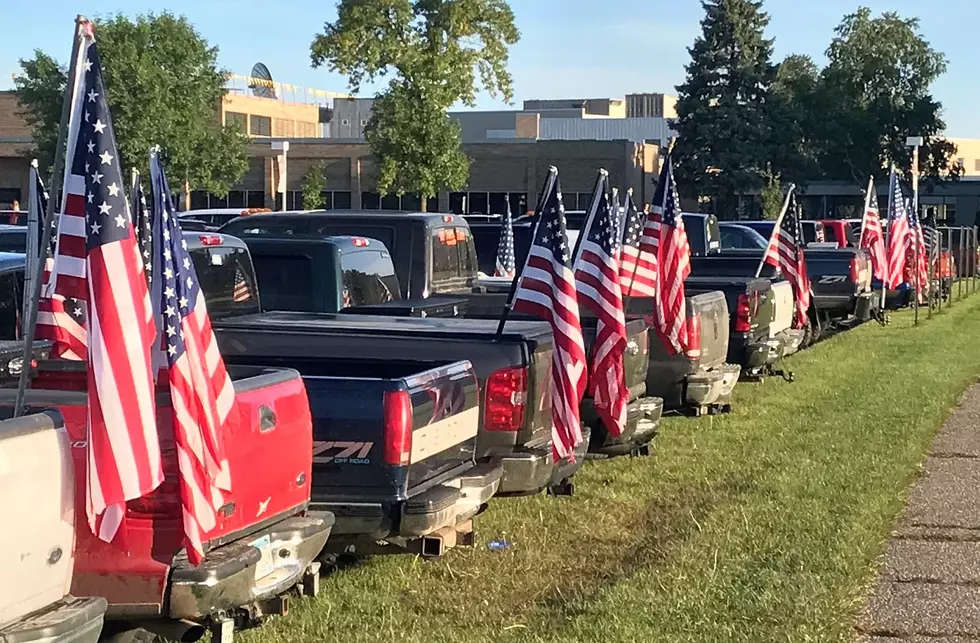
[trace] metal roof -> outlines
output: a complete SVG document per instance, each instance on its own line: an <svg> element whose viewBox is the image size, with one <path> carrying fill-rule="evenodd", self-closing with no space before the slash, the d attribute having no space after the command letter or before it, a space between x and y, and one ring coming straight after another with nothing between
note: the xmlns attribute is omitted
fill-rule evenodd
<svg viewBox="0 0 980 643"><path fill-rule="evenodd" d="M539 120L539 140L628 140L634 142L654 141L664 143L677 134L670 129L667 119L650 117L620 119L612 118L592 119L570 118L549 118Z"/></svg>

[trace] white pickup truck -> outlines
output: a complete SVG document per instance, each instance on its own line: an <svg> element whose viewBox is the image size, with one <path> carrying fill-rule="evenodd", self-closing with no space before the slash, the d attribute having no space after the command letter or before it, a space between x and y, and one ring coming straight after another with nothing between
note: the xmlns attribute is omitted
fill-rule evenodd
<svg viewBox="0 0 980 643"><path fill-rule="evenodd" d="M0 643L94 643L99 638L107 605L104 598L76 598L68 594L73 572L75 535L74 494L75 485L69 438L62 419L57 413L40 413L0 422L0 514L6 527L0 530Z"/></svg>

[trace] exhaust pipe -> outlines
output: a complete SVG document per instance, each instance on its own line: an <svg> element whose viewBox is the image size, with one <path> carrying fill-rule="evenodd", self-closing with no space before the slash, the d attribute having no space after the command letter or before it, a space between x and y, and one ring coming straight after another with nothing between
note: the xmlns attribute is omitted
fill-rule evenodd
<svg viewBox="0 0 980 643"><path fill-rule="evenodd" d="M184 643L195 643L203 637L206 631L201 624L186 620L161 619L136 622L139 627L163 638Z"/></svg>

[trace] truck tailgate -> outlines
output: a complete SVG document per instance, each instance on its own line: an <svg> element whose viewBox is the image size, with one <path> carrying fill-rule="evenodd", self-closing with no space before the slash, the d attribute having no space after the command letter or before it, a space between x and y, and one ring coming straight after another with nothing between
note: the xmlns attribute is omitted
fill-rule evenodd
<svg viewBox="0 0 980 643"><path fill-rule="evenodd" d="M630 392L630 401L644 394L646 386L646 380L650 357L650 339L648 333L650 325L646 319L640 318L627 319L626 327L628 340L624 356L624 371L627 387ZM580 311L586 350L590 364L589 372L592 372L592 364L597 326L597 319L584 309Z"/></svg>
<svg viewBox="0 0 980 643"><path fill-rule="evenodd" d="M788 329L792 328L795 317L795 308L792 285L786 281L772 283L773 317L770 327L770 337L774 337L778 334Z"/></svg>
<svg viewBox="0 0 980 643"><path fill-rule="evenodd" d="M435 482L473 466L479 419L479 395L476 377L470 364L464 361L422 370L409 364L402 367L405 375L391 375L392 365L319 360L305 368L301 363L309 392L314 425L313 500L349 500L406 499L417 487ZM401 456L391 449L399 444L405 449ZM372 377L369 373L374 369L388 376ZM406 425L398 425L399 416Z"/></svg>

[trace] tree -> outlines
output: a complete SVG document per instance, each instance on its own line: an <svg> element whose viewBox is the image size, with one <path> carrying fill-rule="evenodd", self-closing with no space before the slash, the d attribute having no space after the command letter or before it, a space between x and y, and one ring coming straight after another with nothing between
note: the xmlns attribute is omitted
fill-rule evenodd
<svg viewBox="0 0 980 643"><path fill-rule="evenodd" d="M775 140L774 150L770 161L773 166L779 168L779 175L790 182L802 184L819 176L819 169L811 138L813 131L821 116L814 108L814 103L819 81L820 70L808 56L790 55L779 65L772 89L773 108L771 112L773 136Z"/></svg>
<svg viewBox="0 0 980 643"><path fill-rule="evenodd" d="M321 161L314 164L307 173L304 178L302 194L303 206L304 210L314 210L323 208L325 201L323 194L325 186L325 180L324 176L325 164Z"/></svg>
<svg viewBox="0 0 980 643"><path fill-rule="evenodd" d="M926 137L922 167L928 180L958 176L959 169L951 162L956 147L940 137L945 125L941 117L941 105L929 93L929 86L947 69L945 56L932 48L919 32L919 20L902 18L891 11L875 18L869 9L863 7L843 18L827 52L828 64L821 74L814 110L823 115L813 132L822 169L829 178L852 180L860 183L892 163L907 172L910 168L910 155L905 143L908 136Z"/></svg>
<svg viewBox="0 0 980 643"><path fill-rule="evenodd" d="M184 184L186 198L190 189L204 189L223 196L249 169L246 154L247 138L239 127L221 127L218 107L225 92L225 73L217 67L217 49L209 45L186 19L166 12L138 16L135 20L119 15L95 21L96 36L102 60L106 91L123 166L147 172L149 147L159 143L170 176ZM66 69L44 52L36 51L33 59L20 61L24 74L15 80L19 100L33 134L42 163L49 167L53 161L63 93L67 76Z"/></svg>
<svg viewBox="0 0 980 643"><path fill-rule="evenodd" d="M762 213L762 218L768 220L776 220L781 212L783 203L785 198L782 187L780 174L772 171L772 167L769 165L764 173L764 184L760 192L760 196Z"/></svg>
<svg viewBox="0 0 980 643"><path fill-rule="evenodd" d="M776 78L776 68L771 63L772 41L764 38L764 30L769 20L760 0L702 0L705 15L701 22L702 32L689 50L691 61L686 68L687 80L678 87L677 120L676 168L679 184L687 196L710 196L716 215L723 217L735 211L737 194L756 190L762 186L762 172L774 153L778 141L773 137L772 123L776 104L771 99L771 88Z"/></svg>
<svg viewBox="0 0 980 643"><path fill-rule="evenodd" d="M458 126L450 120L445 111L459 102L472 107L479 88L510 103L513 95L512 78L507 69L508 48L520 39L513 13L506 0L339 0L337 21L327 24L310 46L313 68L324 66L347 77L352 92L357 93L363 84L388 79L387 85L378 95L366 133L369 144L380 165L378 189L382 194L413 192L420 194L423 212L427 207L427 199L441 191L459 191L466 183L469 162L462 151Z"/></svg>

